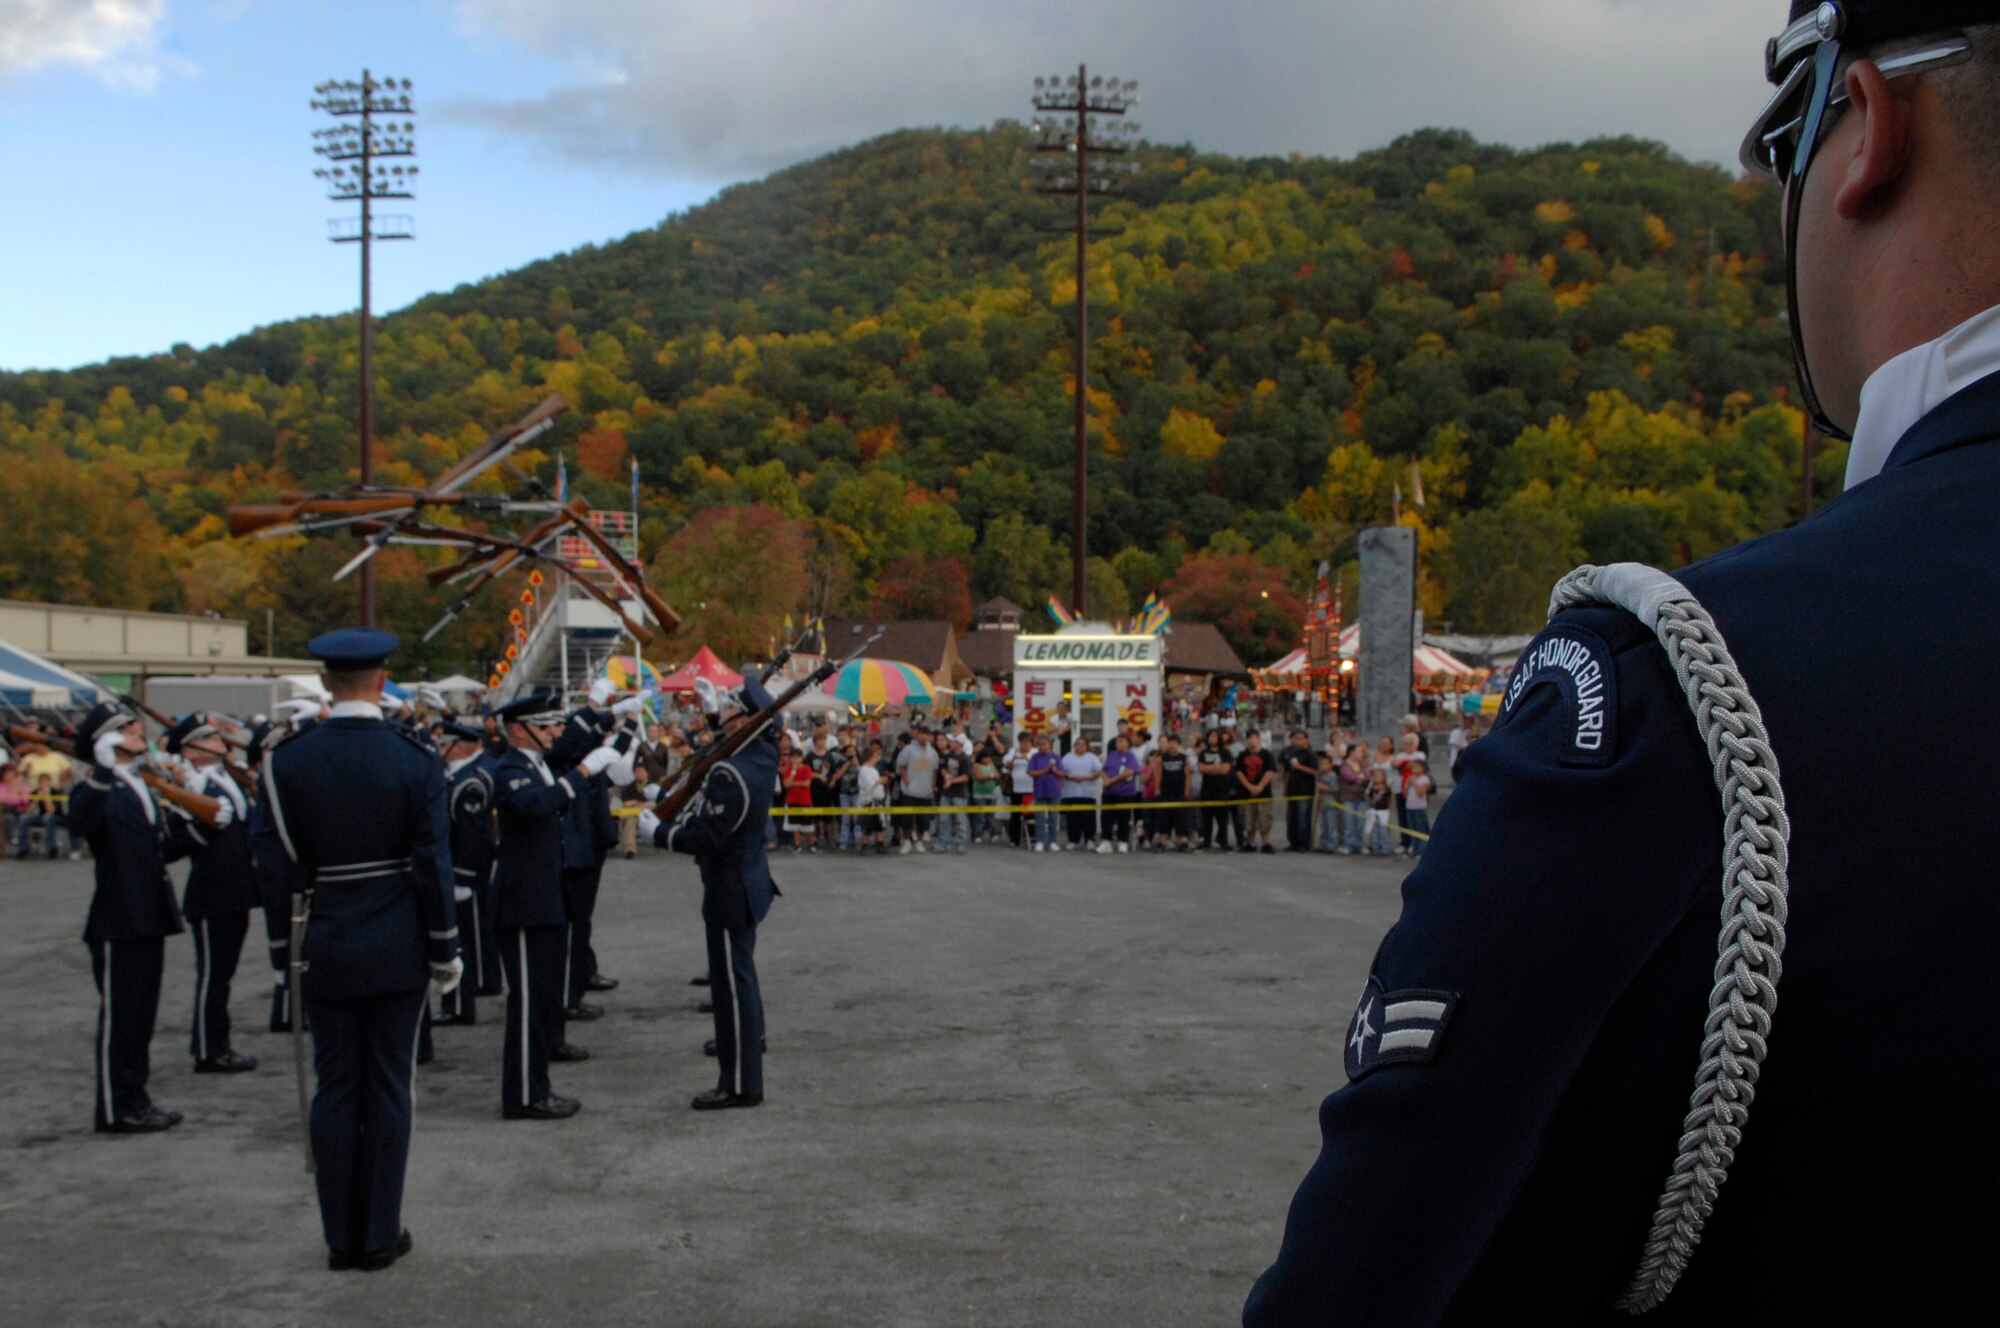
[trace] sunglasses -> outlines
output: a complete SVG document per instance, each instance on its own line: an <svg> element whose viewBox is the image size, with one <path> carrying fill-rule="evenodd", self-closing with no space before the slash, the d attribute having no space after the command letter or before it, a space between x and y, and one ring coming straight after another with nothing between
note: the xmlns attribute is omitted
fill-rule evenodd
<svg viewBox="0 0 2000 1328"><path fill-rule="evenodd" d="M1787 186L1808 164L1831 119L1848 100L1844 79L1836 78L1841 51L1839 41L1820 42L1812 59L1797 61L1742 141L1738 159L1746 170ZM1886 79L1892 79L1962 63L1971 57L1971 43L1963 38L1951 38L1931 47L1882 58L1874 63Z"/></svg>

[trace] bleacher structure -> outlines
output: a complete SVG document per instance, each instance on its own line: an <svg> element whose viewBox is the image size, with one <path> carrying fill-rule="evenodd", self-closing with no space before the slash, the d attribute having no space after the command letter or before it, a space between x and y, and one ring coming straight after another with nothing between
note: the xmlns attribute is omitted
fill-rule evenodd
<svg viewBox="0 0 2000 1328"><path fill-rule="evenodd" d="M633 588L608 566L588 540L574 533L559 533L541 546L576 571L556 571L550 575L537 604L523 607L528 635L511 672L502 680L498 704L538 689L556 692L567 700L586 690L614 654L635 653L635 644L611 611L572 583L575 576L585 577L620 601L633 621L643 621L644 610ZM641 566L634 515L628 511L593 510L588 521L630 564Z"/></svg>

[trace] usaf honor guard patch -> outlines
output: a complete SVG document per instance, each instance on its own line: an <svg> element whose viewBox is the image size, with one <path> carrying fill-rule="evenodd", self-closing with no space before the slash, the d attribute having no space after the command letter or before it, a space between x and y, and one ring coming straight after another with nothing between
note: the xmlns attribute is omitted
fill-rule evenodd
<svg viewBox="0 0 2000 1328"><path fill-rule="evenodd" d="M1596 633L1579 626L1558 622L1536 638L1518 658L1495 721L1496 727L1509 718L1527 693L1544 684L1559 688L1568 711L1567 729L1558 760L1565 766L1602 767L1610 763L1615 753L1616 675L1610 647Z"/></svg>
<svg viewBox="0 0 2000 1328"><path fill-rule="evenodd" d="M1456 993L1428 990L1385 991L1372 975L1348 1028L1344 1060L1349 1081L1358 1080L1382 1066L1400 1063L1430 1063L1436 1056L1451 1015L1459 999Z"/></svg>

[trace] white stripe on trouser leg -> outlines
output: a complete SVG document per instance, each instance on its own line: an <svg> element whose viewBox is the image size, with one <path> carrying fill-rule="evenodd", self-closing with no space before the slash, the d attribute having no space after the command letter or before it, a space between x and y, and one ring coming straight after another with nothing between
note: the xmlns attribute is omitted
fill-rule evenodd
<svg viewBox="0 0 2000 1328"><path fill-rule="evenodd" d="M738 995L734 970L733 938L725 928L723 940L724 965L736 1034L734 1077L735 1085L730 1091L738 1093L742 1092L743 1066L746 1053L742 1016L742 1003Z"/></svg>
<svg viewBox="0 0 2000 1328"><path fill-rule="evenodd" d="M113 1106L111 1071L113 950L111 941L103 943L103 1025L99 1050L99 1066L104 1111L107 1124L117 1119Z"/></svg>
<svg viewBox="0 0 2000 1328"><path fill-rule="evenodd" d="M198 968L198 980L195 997L194 1012L198 1059L206 1061L209 1057L205 1009L212 966L212 952L207 920L201 920L196 923L196 956Z"/></svg>
<svg viewBox="0 0 2000 1328"><path fill-rule="evenodd" d="M569 923L565 929L565 949L562 994L565 1010L569 1005L570 1000L571 964L571 957L573 953L573 937L574 923Z"/></svg>
<svg viewBox="0 0 2000 1328"><path fill-rule="evenodd" d="M526 928L518 932L521 982L521 1017L519 1030L522 1044L520 1061L521 1075L522 1104L527 1105L531 1101L530 1088L530 1047L529 1038L530 1016L530 984L528 974L528 955L526 945Z"/></svg>
<svg viewBox="0 0 2000 1328"><path fill-rule="evenodd" d="M472 929L470 934L471 948L473 956L473 970L476 987L485 985L483 967L483 948L480 943L481 934L478 907L478 898L476 893L467 901L471 905L472 919Z"/></svg>

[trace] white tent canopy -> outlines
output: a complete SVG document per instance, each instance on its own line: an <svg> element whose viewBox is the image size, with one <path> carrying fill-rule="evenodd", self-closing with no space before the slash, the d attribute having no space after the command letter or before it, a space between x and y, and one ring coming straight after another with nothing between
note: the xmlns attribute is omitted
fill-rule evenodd
<svg viewBox="0 0 2000 1328"><path fill-rule="evenodd" d="M454 674L436 682L424 684L439 692L447 694L482 693L488 690L486 684L462 674Z"/></svg>

